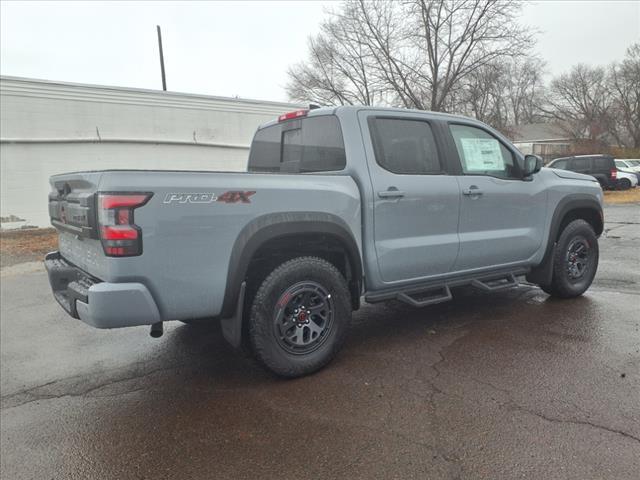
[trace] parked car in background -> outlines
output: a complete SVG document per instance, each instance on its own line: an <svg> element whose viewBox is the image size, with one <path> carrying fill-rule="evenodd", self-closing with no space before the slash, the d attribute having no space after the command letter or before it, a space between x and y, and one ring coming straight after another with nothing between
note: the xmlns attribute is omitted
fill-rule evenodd
<svg viewBox="0 0 640 480"><path fill-rule="evenodd" d="M640 172L640 159L615 159L616 167L620 170L625 171Z"/></svg>
<svg viewBox="0 0 640 480"><path fill-rule="evenodd" d="M613 157L608 155L585 155L557 158L547 165L550 168L567 170L592 176L597 179L603 189L615 189L619 187L618 182L618 171Z"/></svg>
<svg viewBox="0 0 640 480"><path fill-rule="evenodd" d="M631 173L635 174L640 184L640 160L636 159L615 159L616 168L620 171L625 172Z"/></svg>
<svg viewBox="0 0 640 480"><path fill-rule="evenodd" d="M635 173L618 170L617 175L617 188L620 190L626 190L638 186L638 174Z"/></svg>

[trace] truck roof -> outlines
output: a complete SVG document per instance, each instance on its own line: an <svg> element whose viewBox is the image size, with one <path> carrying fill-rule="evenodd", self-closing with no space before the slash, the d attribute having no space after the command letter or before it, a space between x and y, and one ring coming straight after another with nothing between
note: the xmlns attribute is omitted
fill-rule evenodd
<svg viewBox="0 0 640 480"><path fill-rule="evenodd" d="M306 109L302 109L307 111L306 117L337 114L340 111L363 111L370 110L419 114L434 118L455 120L455 119L468 121L476 123L482 123L471 117L440 112L436 112L425 110L401 108L397 107L382 107L374 106L352 105L345 105L343 106L335 106ZM277 124L279 122L278 117L259 125L258 130L270 126Z"/></svg>

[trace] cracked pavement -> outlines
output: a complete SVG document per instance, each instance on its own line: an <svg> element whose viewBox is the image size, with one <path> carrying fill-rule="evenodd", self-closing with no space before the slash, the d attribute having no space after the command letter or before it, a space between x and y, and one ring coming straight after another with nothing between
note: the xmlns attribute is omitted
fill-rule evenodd
<svg viewBox="0 0 640 480"><path fill-rule="evenodd" d="M506 292L487 294L467 289L454 290L454 301L417 310L400 303L366 305L355 314L350 338L341 354L326 369L310 377L288 381L279 380L259 369L251 360L233 352L222 339L218 326L200 327L171 323L160 340L150 338L145 327L100 332L68 317L53 301L43 269L13 270L1 278L0 477L10 479L106 479L315 478L544 479L638 478L640 461L640 205L606 207L606 231L601 240L601 262L594 286L580 299L555 301L530 284Z"/></svg>

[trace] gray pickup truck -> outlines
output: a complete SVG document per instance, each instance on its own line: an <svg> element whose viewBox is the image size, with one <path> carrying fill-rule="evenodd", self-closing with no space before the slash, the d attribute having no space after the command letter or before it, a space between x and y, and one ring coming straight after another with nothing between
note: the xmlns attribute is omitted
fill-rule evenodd
<svg viewBox="0 0 640 480"><path fill-rule="evenodd" d="M598 237L603 231L602 192L595 178L569 171L543 168L539 157L521 154L506 138L483 123L463 117L419 111L345 106L290 112L260 127L254 136L246 172L108 170L53 175L48 208L53 226L59 231L59 251L48 254L45 261L55 298L70 315L101 329L151 324L152 336L161 335L163 321L178 320L188 323L220 320L225 338L236 347L248 347L261 364L280 376L293 377L316 371L330 361L346 338L352 311L359 308L362 297L369 303L395 299L420 307L452 299L451 288L466 285L490 292L515 286L522 275L551 295L564 298L580 296L592 283L598 263Z"/></svg>

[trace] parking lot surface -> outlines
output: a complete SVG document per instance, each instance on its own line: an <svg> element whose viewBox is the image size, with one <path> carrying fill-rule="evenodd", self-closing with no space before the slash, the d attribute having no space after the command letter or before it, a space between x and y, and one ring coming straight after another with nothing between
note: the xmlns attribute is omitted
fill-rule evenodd
<svg viewBox="0 0 640 480"><path fill-rule="evenodd" d="M146 327L100 332L66 316L52 298L44 270L37 264L4 270L1 279L1 416L0 475L7 479L96 479L329 478L592 479L638 479L640 462L640 204L606 207L606 232L601 239L601 262L594 286L581 298L555 301L534 286L524 285L506 292L487 294L468 289L454 291L453 302L417 310L399 303L365 306L355 314L349 342L334 362L316 375L289 381L277 379L226 346L218 326L200 327L171 323L160 340L150 338Z"/></svg>

